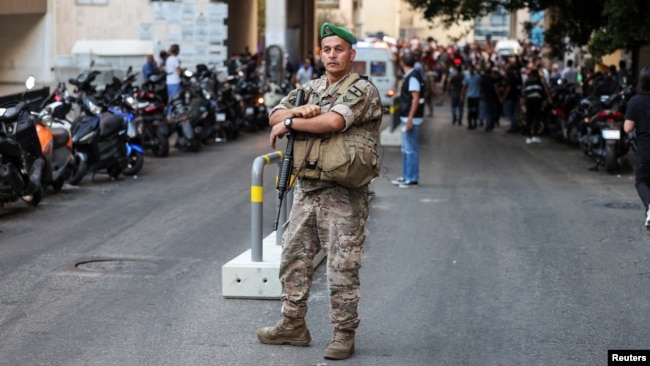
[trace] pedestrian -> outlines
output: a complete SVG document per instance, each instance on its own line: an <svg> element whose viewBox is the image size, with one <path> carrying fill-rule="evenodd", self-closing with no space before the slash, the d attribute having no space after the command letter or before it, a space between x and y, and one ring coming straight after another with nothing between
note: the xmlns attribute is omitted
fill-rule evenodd
<svg viewBox="0 0 650 366"><path fill-rule="evenodd" d="M431 117L433 116L434 108L434 100L436 92L436 79L435 62L433 56L433 50L429 50L426 54L424 66L425 66L425 103L428 110L428 116Z"/></svg>
<svg viewBox="0 0 650 366"><path fill-rule="evenodd" d="M168 56L168 54L166 50L161 50L159 53L158 59L156 60L157 66L159 70L164 70L165 68L165 63Z"/></svg>
<svg viewBox="0 0 650 366"><path fill-rule="evenodd" d="M635 186L638 194L643 204L645 214L646 212L645 225L646 229L650 231L650 67L644 67L640 72L638 81L637 94L630 99L627 105L625 114L624 131L629 134L634 130L636 133L635 170Z"/></svg>
<svg viewBox="0 0 650 366"><path fill-rule="evenodd" d="M168 94L168 100L171 101L173 96L180 91L181 87L181 80L180 76L182 71L180 67L181 63L178 57L180 52L180 48L178 44L172 44L168 52L168 55L165 61L165 70L167 74L166 79L167 88Z"/></svg>
<svg viewBox="0 0 650 366"><path fill-rule="evenodd" d="M574 66L573 60L569 59L567 62L566 67L562 70L561 74L561 78L565 80L568 85L573 86L577 84L578 71Z"/></svg>
<svg viewBox="0 0 650 366"><path fill-rule="evenodd" d="M419 148L418 144L419 128L424 116L424 81L418 71L414 67L416 60L412 53L407 53L402 56L400 64L404 74L399 99L399 112L401 123L401 150L403 158L402 176L391 182L401 188L417 187L419 183Z"/></svg>
<svg viewBox="0 0 650 366"><path fill-rule="evenodd" d="M463 84L465 77L461 65L455 65L447 86L447 90L451 98L451 103L452 125L458 123L459 126L462 126L463 111L462 92L463 88Z"/></svg>
<svg viewBox="0 0 650 366"><path fill-rule="evenodd" d="M486 72L481 81L481 94L485 104L485 131L488 132L492 131L497 124L499 117L499 93L497 86L500 76L500 70L496 67L492 67L491 70Z"/></svg>
<svg viewBox="0 0 650 366"><path fill-rule="evenodd" d="M243 67L242 59L240 54L233 53L230 57L226 64L227 71L229 76L234 76L238 75L239 71L241 71L242 65Z"/></svg>
<svg viewBox="0 0 650 366"><path fill-rule="evenodd" d="M554 85L562 78L562 74L557 63L553 63L551 69L550 79L551 85Z"/></svg>
<svg viewBox="0 0 650 366"><path fill-rule="evenodd" d="M620 87L624 87L631 82L630 77L629 71L627 69L627 65L625 60L620 60L619 63L618 79L619 85Z"/></svg>
<svg viewBox="0 0 650 366"><path fill-rule="evenodd" d="M503 109L506 116L510 121L510 126L506 133L514 133L518 132L519 128L516 111L519 105L519 101L521 94L522 81L518 71L517 70L515 64L511 63L506 68L506 84L505 89L501 96L501 102L503 105Z"/></svg>
<svg viewBox="0 0 650 366"><path fill-rule="evenodd" d="M303 58L303 62L300 66L296 74L296 80L300 85L304 85L313 78L313 74L314 72L310 58Z"/></svg>
<svg viewBox="0 0 650 366"><path fill-rule="evenodd" d="M540 143L541 141L539 134L541 114L543 101L550 98L548 91L547 91L539 69L532 69L523 87L523 97L526 108L526 131L527 137L525 141L527 144L534 143Z"/></svg>
<svg viewBox="0 0 650 366"><path fill-rule="evenodd" d="M476 67L473 63L468 66L469 74L463 79L463 88L461 102L467 99L467 107L468 111L467 115L468 129L475 129L477 125L479 113L479 105L481 93L480 94L481 75L476 71Z"/></svg>
<svg viewBox="0 0 650 366"><path fill-rule="evenodd" d="M296 346L308 346L312 340L305 321L308 299L313 276L313 257L321 249L327 254L327 271L330 307L330 318L334 328L330 342L324 353L325 359L347 359L353 354L355 342L355 332L361 321L357 310L360 282L359 271L363 261L368 213L368 183L358 188L349 188L335 182L303 177L299 173L290 216L284 228L281 262L279 274L282 285L282 318L275 326L260 328L257 332L258 339L264 344L288 344ZM307 91L307 104L294 108L297 91L293 90L270 112L270 143L274 149L276 139L290 132L296 134L295 143L315 135L332 140L341 132L346 139L359 141L367 146L377 146L379 139L379 129L383 115L379 93L372 83L351 72L356 51L353 47L356 38L347 29L324 22L320 30L321 42L321 57L326 69L326 77L312 80L300 88ZM332 152L328 149L318 149L318 158L327 160ZM294 162L299 163L305 156L296 156ZM316 169L311 166L303 171ZM349 175L358 174L350 170Z"/></svg>
<svg viewBox="0 0 650 366"><path fill-rule="evenodd" d="M146 81L149 77L151 75L157 72L158 70L158 66L157 66L153 55L148 55L147 54L145 63L143 64L142 71L143 80Z"/></svg>

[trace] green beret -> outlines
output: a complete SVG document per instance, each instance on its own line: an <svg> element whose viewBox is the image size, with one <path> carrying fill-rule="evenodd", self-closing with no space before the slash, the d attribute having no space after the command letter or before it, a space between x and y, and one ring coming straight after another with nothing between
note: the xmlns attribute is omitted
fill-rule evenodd
<svg viewBox="0 0 650 366"><path fill-rule="evenodd" d="M346 41L351 44L355 44L355 37L350 31L343 27L336 26L330 23L326 22L321 25L320 33L321 39L331 36L335 36L335 35L340 37Z"/></svg>

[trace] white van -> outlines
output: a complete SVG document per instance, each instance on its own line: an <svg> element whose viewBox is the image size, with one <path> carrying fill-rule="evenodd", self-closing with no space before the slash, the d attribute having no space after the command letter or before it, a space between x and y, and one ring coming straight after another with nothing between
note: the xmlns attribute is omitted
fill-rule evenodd
<svg viewBox="0 0 650 366"><path fill-rule="evenodd" d="M518 40L510 39L505 40L498 40L495 46L495 50L499 55L506 56L517 56L522 54L522 47Z"/></svg>
<svg viewBox="0 0 650 366"><path fill-rule="evenodd" d="M384 108L389 108L393 103L393 99L396 94L397 80L394 63L390 48L386 47L375 47L357 44L354 48L356 49L356 56L353 63L352 71L362 75L367 75L372 83L376 86L379 92Z"/></svg>

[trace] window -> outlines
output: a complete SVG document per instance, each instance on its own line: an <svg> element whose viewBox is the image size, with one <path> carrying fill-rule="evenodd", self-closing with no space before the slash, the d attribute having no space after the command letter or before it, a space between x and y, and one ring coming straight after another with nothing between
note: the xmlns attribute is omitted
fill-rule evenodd
<svg viewBox="0 0 650 366"><path fill-rule="evenodd" d="M371 68L370 70L371 76L375 76L382 77L386 75L386 63L382 61L372 61L371 64Z"/></svg>
<svg viewBox="0 0 650 366"><path fill-rule="evenodd" d="M361 75L365 75L366 73L366 62L364 61L354 61L353 64L352 71Z"/></svg>

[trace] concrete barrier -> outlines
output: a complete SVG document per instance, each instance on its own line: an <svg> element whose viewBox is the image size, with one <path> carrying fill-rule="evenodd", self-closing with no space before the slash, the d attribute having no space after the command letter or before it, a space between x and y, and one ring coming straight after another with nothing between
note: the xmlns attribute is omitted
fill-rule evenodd
<svg viewBox="0 0 650 366"><path fill-rule="evenodd" d="M273 299L279 299L282 291L282 287L279 278L279 269L282 250L281 246L282 228L287 219L293 196L293 191L287 192L281 208L278 230L263 238L262 230L263 224L263 175L264 167L271 164L278 164L278 172L283 158L283 152L277 151L256 158L253 163L251 185L251 248L227 263L222 268L222 295L226 298ZM313 260L314 268L318 266L325 256L323 252L319 252Z"/></svg>

